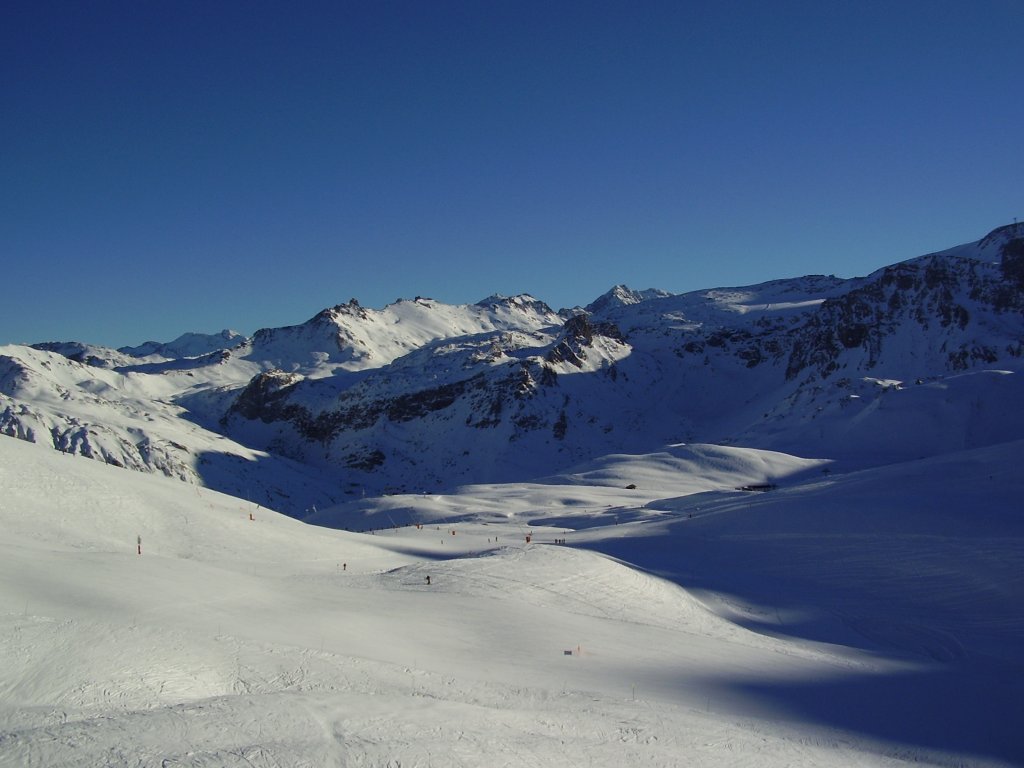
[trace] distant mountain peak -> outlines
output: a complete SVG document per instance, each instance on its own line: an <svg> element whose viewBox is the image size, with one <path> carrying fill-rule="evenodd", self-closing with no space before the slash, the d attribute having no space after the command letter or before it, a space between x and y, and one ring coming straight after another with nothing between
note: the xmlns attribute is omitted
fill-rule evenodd
<svg viewBox="0 0 1024 768"><path fill-rule="evenodd" d="M585 307L586 311L593 313L599 313L613 308L634 305L653 299L669 297L672 293L658 289L634 290L623 284L618 284L601 296Z"/></svg>
<svg viewBox="0 0 1024 768"><path fill-rule="evenodd" d="M513 308L521 310L533 311L543 314L553 314L553 311L549 305L529 294L518 294L514 296L506 296L496 293L478 302L475 306L486 309L491 309L499 307Z"/></svg>
<svg viewBox="0 0 1024 768"><path fill-rule="evenodd" d="M245 336L233 330L226 329L214 334L187 332L170 342L147 341L136 347L127 346L119 348L117 351L133 357L145 357L156 355L170 359L197 357L218 351L232 348L247 341Z"/></svg>
<svg viewBox="0 0 1024 768"><path fill-rule="evenodd" d="M306 323L323 322L328 322L335 323L338 317L343 315L360 317L365 319L366 315L366 311L360 304L356 298L352 298L348 303L339 304L332 307L325 308L319 312Z"/></svg>

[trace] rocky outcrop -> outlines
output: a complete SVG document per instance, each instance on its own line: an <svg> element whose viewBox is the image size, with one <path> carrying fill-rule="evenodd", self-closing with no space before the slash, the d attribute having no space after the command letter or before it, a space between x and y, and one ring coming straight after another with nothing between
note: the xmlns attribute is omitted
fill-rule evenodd
<svg viewBox="0 0 1024 768"><path fill-rule="evenodd" d="M228 415L237 414L248 419L260 419L266 422L279 419L289 392L303 377L276 369L255 376L238 396L230 408Z"/></svg>
<svg viewBox="0 0 1024 768"><path fill-rule="evenodd" d="M619 344L625 344L625 339L618 327L611 323L603 322L592 322L585 314L579 314L572 317L566 322L555 346L546 356L546 360L551 363L561 363L566 362L581 369L587 359L587 349L593 347L595 336L602 336Z"/></svg>
<svg viewBox="0 0 1024 768"><path fill-rule="evenodd" d="M847 364L869 373L883 361L893 370L906 371L915 366L930 370L962 371L974 363L990 364L1002 354L990 344L991 335L971 321L973 312L1004 312L1007 303L995 301L1005 290L993 265L941 255L933 255L880 270L860 286L843 295L826 300L795 334L785 373L789 380L807 372L826 378Z"/></svg>
<svg viewBox="0 0 1024 768"><path fill-rule="evenodd" d="M318 411L292 401L290 397L296 394L301 377L277 371L272 371L255 377L231 406L222 423L228 427L233 416L270 423L288 423L302 438L323 443L329 442L342 432L356 432L370 428L381 418L396 423L409 422L448 408L469 391L483 388L484 380L481 376L402 394L388 398L367 399L357 392L341 394L335 401L333 406Z"/></svg>

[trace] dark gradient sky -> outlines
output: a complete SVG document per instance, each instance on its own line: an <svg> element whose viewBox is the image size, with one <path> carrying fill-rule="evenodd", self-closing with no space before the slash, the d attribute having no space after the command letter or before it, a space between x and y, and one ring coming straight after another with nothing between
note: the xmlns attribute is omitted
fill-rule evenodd
<svg viewBox="0 0 1024 768"><path fill-rule="evenodd" d="M888 263L971 240L1024 214L1022 132L1024 123L1023 0L859 2L387 2L290 2L8 2L0 26L0 247L3 292L0 343L74 339L111 345L170 339L184 332L294 324L352 296L373 308L415 294L465 304L495 293L531 293L556 307L588 303L616 283L676 292L813 273L860 276Z"/></svg>

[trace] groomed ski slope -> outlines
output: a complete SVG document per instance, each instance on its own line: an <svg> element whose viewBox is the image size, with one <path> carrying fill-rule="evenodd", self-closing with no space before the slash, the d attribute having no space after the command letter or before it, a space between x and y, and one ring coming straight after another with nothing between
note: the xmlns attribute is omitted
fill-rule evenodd
<svg viewBox="0 0 1024 768"><path fill-rule="evenodd" d="M327 513L378 530L364 535L308 525L234 498L3 438L0 454L0 766L777 766L1014 765L1024 761L1021 648L1024 633L1024 524L1020 510L1022 443L850 475L827 475L823 463L734 448L672 446L657 458L612 457L572 474L525 486L470 487L461 495L386 498ZM769 494L735 491L743 480L778 484Z"/></svg>

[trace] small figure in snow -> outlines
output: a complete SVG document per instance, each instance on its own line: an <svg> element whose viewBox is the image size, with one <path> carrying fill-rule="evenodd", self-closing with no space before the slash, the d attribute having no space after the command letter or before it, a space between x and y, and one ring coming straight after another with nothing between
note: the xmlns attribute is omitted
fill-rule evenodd
<svg viewBox="0 0 1024 768"><path fill-rule="evenodd" d="M432 576L428 575L426 577L426 583L428 586L431 585L431 577Z"/></svg>

